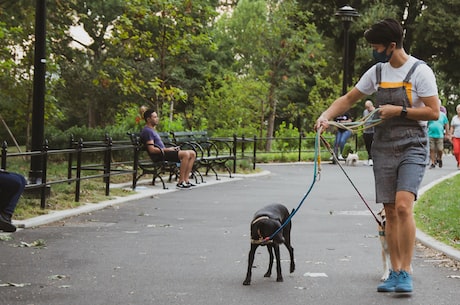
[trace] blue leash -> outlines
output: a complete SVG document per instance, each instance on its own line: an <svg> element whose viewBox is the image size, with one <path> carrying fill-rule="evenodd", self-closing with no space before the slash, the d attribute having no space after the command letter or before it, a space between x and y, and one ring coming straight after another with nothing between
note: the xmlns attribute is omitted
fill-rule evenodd
<svg viewBox="0 0 460 305"><path fill-rule="evenodd" d="M301 207L310 193L313 188L314 185L318 179L317 178L319 175L319 170L318 170L320 163L320 155L319 151L320 139L321 130L318 130L315 139L314 168L314 173L312 182L308 190L304 195L300 201L296 209L295 208L292 212L282 225L270 236L265 238L264 242L271 240L290 222L292 218L297 212Z"/></svg>

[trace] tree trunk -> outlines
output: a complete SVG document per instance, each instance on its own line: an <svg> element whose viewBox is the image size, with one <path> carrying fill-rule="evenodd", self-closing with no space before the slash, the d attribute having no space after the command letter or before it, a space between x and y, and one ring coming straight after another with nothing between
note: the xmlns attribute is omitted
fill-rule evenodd
<svg viewBox="0 0 460 305"><path fill-rule="evenodd" d="M274 95L275 89L275 85L272 83L270 86L268 99L269 105L268 125L267 128L267 139L265 151L270 152L271 150L272 139L274 132L274 128L276 113L276 106L277 102L275 97Z"/></svg>

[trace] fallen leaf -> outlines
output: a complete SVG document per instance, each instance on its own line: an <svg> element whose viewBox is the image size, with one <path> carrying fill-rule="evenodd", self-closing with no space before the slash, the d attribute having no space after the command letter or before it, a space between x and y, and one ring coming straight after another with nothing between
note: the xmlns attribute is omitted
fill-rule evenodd
<svg viewBox="0 0 460 305"><path fill-rule="evenodd" d="M0 284L0 287L20 287L18 288L24 287L32 284L28 283L16 283L8 282L4 284Z"/></svg>
<svg viewBox="0 0 460 305"><path fill-rule="evenodd" d="M49 277L51 280L61 280L67 278L67 276L65 275L53 275Z"/></svg>
<svg viewBox="0 0 460 305"><path fill-rule="evenodd" d="M306 277L314 277L312 278L321 277L328 277L326 273L312 273L308 272L303 275Z"/></svg>
<svg viewBox="0 0 460 305"><path fill-rule="evenodd" d="M29 247L42 248L46 248L46 244L45 240L41 239L39 239L31 243L21 242L19 246L20 247Z"/></svg>

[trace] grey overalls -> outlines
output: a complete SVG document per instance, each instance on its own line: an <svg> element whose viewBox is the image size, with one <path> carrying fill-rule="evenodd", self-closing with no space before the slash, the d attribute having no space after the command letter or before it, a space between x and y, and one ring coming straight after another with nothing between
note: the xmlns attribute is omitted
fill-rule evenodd
<svg viewBox="0 0 460 305"><path fill-rule="evenodd" d="M372 145L372 154L374 162L374 171L376 190L376 202L381 203L395 203L395 196L397 191L407 191L411 192L416 196L428 162L428 140L426 128L421 126L417 121L397 116L383 121L383 122L375 127L374 141ZM381 64L377 64L376 69L377 83L379 87L376 94L376 107L387 104L402 106L411 107L405 86L394 88L383 88L380 86L381 82ZM416 61L404 79L404 84L408 83L413 73L419 64L424 64L424 61Z"/></svg>

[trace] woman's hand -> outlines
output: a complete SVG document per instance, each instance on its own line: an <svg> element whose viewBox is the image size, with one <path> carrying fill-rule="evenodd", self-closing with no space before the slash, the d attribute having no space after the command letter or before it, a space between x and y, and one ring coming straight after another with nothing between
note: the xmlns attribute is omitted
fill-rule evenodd
<svg viewBox="0 0 460 305"><path fill-rule="evenodd" d="M402 106L391 105L389 104L384 104L386 105L381 105L379 108L379 114L381 119L389 119L393 117L399 116L401 115L402 107Z"/></svg>
<svg viewBox="0 0 460 305"><path fill-rule="evenodd" d="M316 131L320 130L324 131L325 130L329 127L329 123L327 122L329 121L325 116L321 115L317 120L315 125L314 128Z"/></svg>

